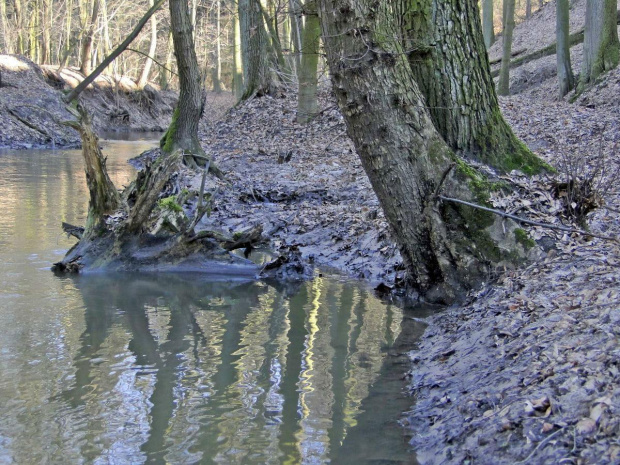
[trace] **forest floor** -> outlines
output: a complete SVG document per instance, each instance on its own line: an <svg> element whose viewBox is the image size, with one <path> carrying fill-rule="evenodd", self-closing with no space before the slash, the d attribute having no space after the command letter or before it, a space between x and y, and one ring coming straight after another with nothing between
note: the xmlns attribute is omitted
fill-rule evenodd
<svg viewBox="0 0 620 465"><path fill-rule="evenodd" d="M620 247L617 242L526 227L539 246L531 265L490 278L488 285L468 298L463 306L452 308L427 319L428 328L418 348L411 353L412 369L408 374L416 406L402 419L411 429L419 463L472 463L495 464L534 463L620 463ZM343 120L327 91L320 96L321 115L304 127L295 123L296 103L292 92L282 98L262 97L226 111L234 103L228 94L209 94L200 132L203 146L225 174L226 181L209 178L205 189L213 195L213 211L198 227L231 233L261 224L272 250L279 252L299 250L306 261L365 279L381 290L397 287L403 275L402 263L377 200L346 133ZM566 202L553 184L572 175L591 176L604 204L587 216L591 232L620 238L620 194L618 186L620 127L620 69L611 72L574 102L556 97L555 55L515 68L511 80L512 96L499 99L505 116L518 136L559 172L558 176L529 179L512 172L509 178L521 187L515 196L493 198L494 205L539 221L561 223ZM554 41L555 19L553 1L515 29L515 49L533 50ZM166 97L151 121L136 123L136 128L165 128L172 100ZM0 125L16 110L4 96L19 83L9 76L0 90ZM197 191L201 175L185 169L177 177L180 183ZM585 0L572 1L572 30L582 26ZM128 126L126 121L116 122L117 107L109 106L99 121ZM0 144L16 146L30 139L16 135L12 140L3 129ZM580 69L581 45L571 49L574 70ZM41 127L28 135L40 137L54 128ZM501 40L489 50L491 58L499 56Z"/></svg>

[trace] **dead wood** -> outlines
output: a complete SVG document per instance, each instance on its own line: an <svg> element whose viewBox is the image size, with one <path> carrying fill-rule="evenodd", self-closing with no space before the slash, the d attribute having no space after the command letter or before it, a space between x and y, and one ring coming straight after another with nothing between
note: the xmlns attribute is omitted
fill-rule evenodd
<svg viewBox="0 0 620 465"><path fill-rule="evenodd" d="M68 223L62 222L62 227L63 231L68 235L66 236L71 236L75 237L80 240L82 239L85 229L84 227L83 227L72 225Z"/></svg>

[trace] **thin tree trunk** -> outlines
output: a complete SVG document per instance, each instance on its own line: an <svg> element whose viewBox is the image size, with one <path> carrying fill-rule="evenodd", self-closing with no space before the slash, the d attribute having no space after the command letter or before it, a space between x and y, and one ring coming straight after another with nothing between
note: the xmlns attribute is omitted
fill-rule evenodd
<svg viewBox="0 0 620 465"><path fill-rule="evenodd" d="M10 33L8 23L8 18L6 8L6 4L8 0L0 0L0 16L2 31L3 45L3 49L5 53L12 54L14 50L12 41L10 37Z"/></svg>
<svg viewBox="0 0 620 465"><path fill-rule="evenodd" d="M215 6L216 10L215 19L215 31L216 29L215 45L212 78L213 86L213 90L218 93L222 91L221 74L222 70L221 47L221 0L215 0L216 4Z"/></svg>
<svg viewBox="0 0 620 465"><path fill-rule="evenodd" d="M584 57L579 86L581 90L595 81L598 76L616 67L620 59L620 48L616 22L616 0L586 0L586 15L584 49Z"/></svg>
<svg viewBox="0 0 620 465"><path fill-rule="evenodd" d="M156 16L157 15L153 14L150 19L151 32L150 45L148 53L148 56L145 61L144 66L142 70L141 75L137 83L137 88L142 89L146 86L153 62L153 58L155 55L157 47L157 23ZM154 0L149 0L149 6L152 8L154 5Z"/></svg>
<svg viewBox="0 0 620 465"><path fill-rule="evenodd" d="M172 30L169 28L167 44L167 49L165 65L165 69L160 69L160 87L164 90L168 90L170 83L171 75L170 71L172 67L173 53L174 46L173 45L173 39Z"/></svg>
<svg viewBox="0 0 620 465"><path fill-rule="evenodd" d="M93 59L92 61L94 39L96 26L99 13L100 0L91 0L90 5L89 12L90 19L83 37L82 43L80 71L85 76L92 74Z"/></svg>
<svg viewBox="0 0 620 465"><path fill-rule="evenodd" d="M65 7L66 5L65 18L65 32L63 56L60 60L59 66L59 70L66 67L71 53L75 44L72 38L72 34L71 27L72 29L73 6L73 0L66 0Z"/></svg>
<svg viewBox="0 0 620 465"><path fill-rule="evenodd" d="M239 16L238 2L235 0L235 6L237 6L233 19L234 23L234 44L233 67L233 92L236 99L238 102L240 100L243 94L244 85L243 81L244 73L244 67L242 53L241 38L241 34Z"/></svg>
<svg viewBox="0 0 620 465"><path fill-rule="evenodd" d="M291 23L291 33L292 49L296 72L298 75L301 65L301 50L302 46L301 41L301 5L299 4L299 0L289 0L289 16Z"/></svg>
<svg viewBox="0 0 620 465"><path fill-rule="evenodd" d="M491 47L495 41L494 27L493 8L493 0L483 0L483 28L484 42L487 49Z"/></svg>
<svg viewBox="0 0 620 465"><path fill-rule="evenodd" d="M41 31L42 29L41 38L42 42L41 47L41 63L44 64L51 63L52 60L51 55L51 38L52 18L50 12L50 2L53 0L42 0L42 8Z"/></svg>
<svg viewBox="0 0 620 465"><path fill-rule="evenodd" d="M25 30L24 23L24 16L23 11L22 4L21 0L14 0L14 9L16 26L17 34L17 53L23 55L26 51L26 45L24 35Z"/></svg>
<svg viewBox="0 0 620 465"><path fill-rule="evenodd" d="M574 78L571 65L569 37L569 0L556 0L556 29L557 51L556 55L557 59L557 70L559 85L559 97L563 97L574 88Z"/></svg>
<svg viewBox="0 0 620 465"><path fill-rule="evenodd" d="M299 75L298 107L297 112L297 123L304 124L313 119L317 112L317 100L318 68L320 33L320 26L316 4L316 0L307 0L304 6L304 10L306 17L306 22L303 33L302 48L302 57Z"/></svg>
<svg viewBox="0 0 620 465"><path fill-rule="evenodd" d="M526 0L526 19L528 19L531 17L532 13L532 5L531 0Z"/></svg>
<svg viewBox="0 0 620 465"><path fill-rule="evenodd" d="M498 94L504 96L509 95L509 75L511 55L512 40L512 36L514 28L514 18L515 0L504 0L504 12L503 51L501 66L498 85Z"/></svg>

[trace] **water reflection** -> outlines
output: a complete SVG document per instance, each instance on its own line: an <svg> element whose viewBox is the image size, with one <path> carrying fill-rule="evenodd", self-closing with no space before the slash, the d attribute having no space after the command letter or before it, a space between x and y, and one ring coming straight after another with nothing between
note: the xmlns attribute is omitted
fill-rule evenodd
<svg viewBox="0 0 620 465"><path fill-rule="evenodd" d="M74 281L85 303L85 325L72 364L71 383L50 399L71 419L74 440L80 443L81 456L88 460L133 458L151 463L324 463L334 459L364 412L363 405L383 367L388 351L400 332L401 310L378 302L361 286L320 278L302 285L290 300L265 283L211 282L179 275L151 276L83 276ZM382 453L399 462L411 461L404 446L398 450ZM376 426L386 419L378 412L366 419ZM391 414L404 410L402 402ZM341 453L339 463L348 461Z"/></svg>
<svg viewBox="0 0 620 465"><path fill-rule="evenodd" d="M404 331L422 332L419 325L401 327L402 311L379 302L360 284L320 278L294 287L254 282L209 282L183 275L57 278L48 271L52 262L57 261L74 242L60 234L60 221L81 224L85 220L88 195L79 151L0 151L0 264L0 410L0 463L354 463L410 463L413 459L395 421L411 400L398 395L404 386L398 345L413 338ZM110 173L117 186L128 183L134 171L125 161L153 143L104 143Z"/></svg>

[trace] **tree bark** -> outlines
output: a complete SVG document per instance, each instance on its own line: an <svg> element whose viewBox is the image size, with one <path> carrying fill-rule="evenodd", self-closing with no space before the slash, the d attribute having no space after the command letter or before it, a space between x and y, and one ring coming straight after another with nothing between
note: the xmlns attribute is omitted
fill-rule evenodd
<svg viewBox="0 0 620 465"><path fill-rule="evenodd" d="M483 14L483 30L484 42L487 49L491 47L495 41L494 27L493 8L493 0L483 0Z"/></svg>
<svg viewBox="0 0 620 465"><path fill-rule="evenodd" d="M90 238L101 233L101 231L106 229L105 216L115 212L121 205L119 193L107 174L106 160L101 152L98 139L92 129L90 119L86 111L78 104L78 121L67 123L79 132L82 138L82 151L86 176L90 197L87 220L83 237Z"/></svg>
<svg viewBox="0 0 620 465"><path fill-rule="evenodd" d="M558 80L559 84L559 95L561 99L574 88L574 78L572 70L570 55L569 30L569 0L556 0L556 25L557 51L556 55Z"/></svg>
<svg viewBox="0 0 620 465"><path fill-rule="evenodd" d="M90 7L88 12L89 20L86 27L82 41L81 59L80 72L85 76L91 75L92 69L92 52L96 25L99 12L99 7L100 3L99 0L92 0L90 3Z"/></svg>
<svg viewBox="0 0 620 465"><path fill-rule="evenodd" d="M261 5L259 0L238 0L241 35L241 39L244 73L244 91L241 100L248 99L256 95L268 94L270 91L271 83L269 65L269 58L267 46L267 39Z"/></svg>
<svg viewBox="0 0 620 465"><path fill-rule="evenodd" d="M408 1L376 2L372 0L320 0L318 4L324 43L336 97L351 137L388 220L415 289L433 300L451 301L483 279L496 263L508 258L498 245L491 231L502 223L484 214L480 216L470 210L437 203L437 192L441 189L461 198L476 198L481 201L482 192L474 193L466 164L456 158L435 128L400 42L394 33ZM478 47L483 48L481 32Z"/></svg>
<svg viewBox="0 0 620 465"><path fill-rule="evenodd" d="M298 99L297 122L301 124L305 124L314 118L317 112L317 94L318 76L317 74L318 68L320 33L320 25L316 5L316 0L307 0L304 6L304 11L306 19L306 23L303 31L301 67L299 71L299 84Z"/></svg>
<svg viewBox="0 0 620 465"><path fill-rule="evenodd" d="M581 91L588 85L594 82L599 75L616 67L620 59L620 48L616 22L616 0L586 0L586 16L584 46L584 57L579 86Z"/></svg>
<svg viewBox="0 0 620 465"><path fill-rule="evenodd" d="M244 85L243 80L244 75L243 70L244 68L242 55L241 34L239 16L238 0L234 2L236 7L233 20L234 22L233 29L234 27L234 44L233 67L233 93L237 101L239 101L243 94Z"/></svg>
<svg viewBox="0 0 620 465"><path fill-rule="evenodd" d="M509 95L509 75L511 55L512 40L512 36L515 24L514 20L515 0L504 0L504 11L503 46L503 52L498 85L498 94L504 96Z"/></svg>
<svg viewBox="0 0 620 465"><path fill-rule="evenodd" d="M409 61L417 83L423 94L435 126L449 146L457 152L488 164L502 171L508 171L517 168L527 172L537 171L539 162L523 144L518 141L502 117L493 85L482 34L479 11L475 0L409 0L405 2L400 0L392 6L403 21L401 27L408 40L405 47L409 54Z"/></svg>

